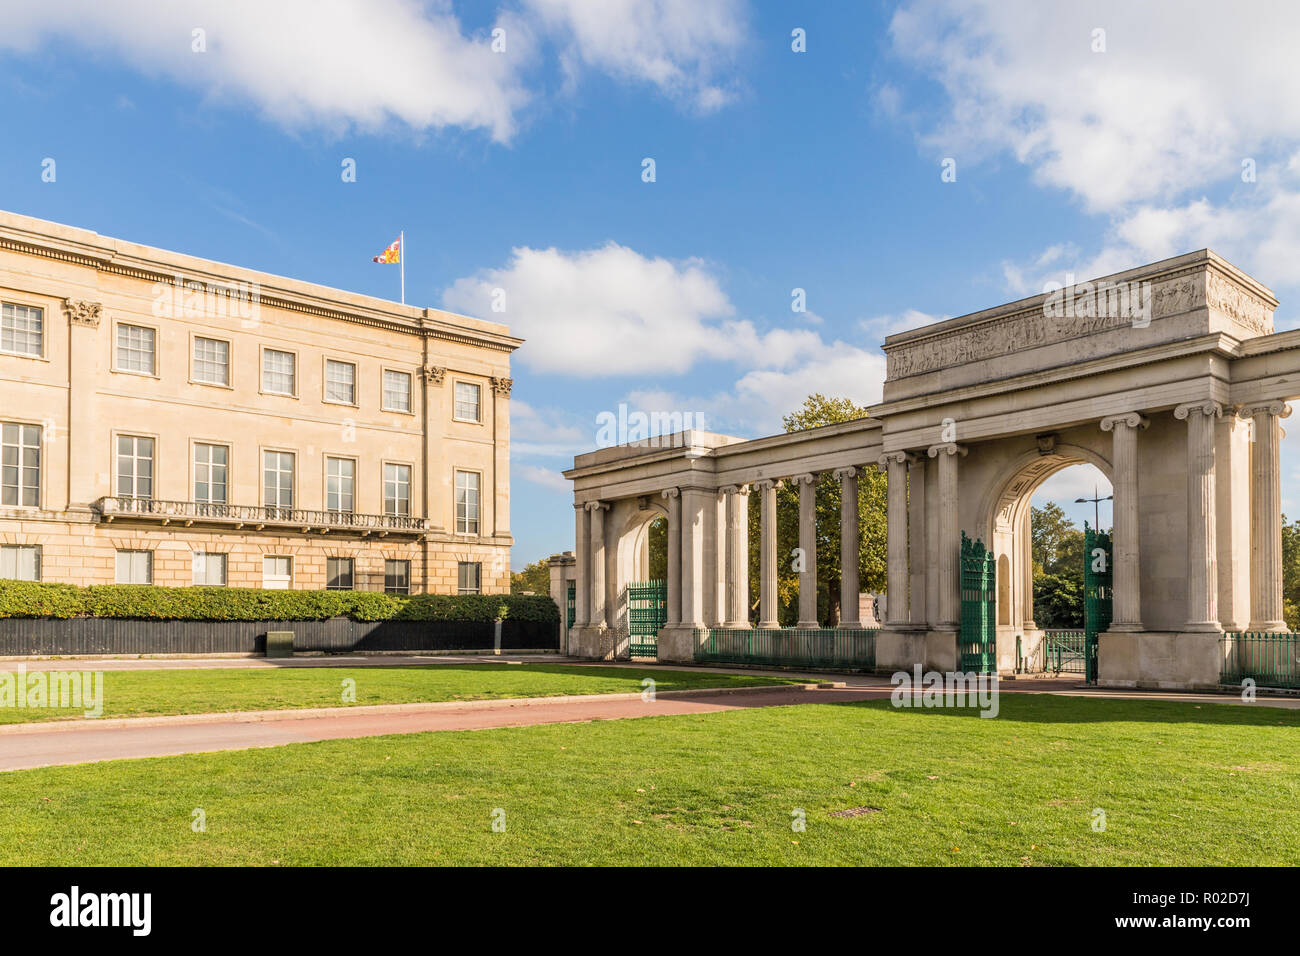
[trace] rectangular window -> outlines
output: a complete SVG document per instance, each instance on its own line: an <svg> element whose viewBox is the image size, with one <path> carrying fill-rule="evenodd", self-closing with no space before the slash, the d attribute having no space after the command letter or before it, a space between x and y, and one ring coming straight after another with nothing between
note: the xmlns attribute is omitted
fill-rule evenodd
<svg viewBox="0 0 1300 956"><path fill-rule="evenodd" d="M475 562L458 562L458 594L481 594L481 563Z"/></svg>
<svg viewBox="0 0 1300 956"><path fill-rule="evenodd" d="M154 439L134 436L120 435L117 438L117 496L152 499L154 467Z"/></svg>
<svg viewBox="0 0 1300 956"><path fill-rule="evenodd" d="M151 328L125 324L118 324L117 332L116 370L154 375L156 370L155 351L155 331Z"/></svg>
<svg viewBox="0 0 1300 956"><path fill-rule="evenodd" d="M289 452L268 451L264 453L264 506L292 510L294 502L293 484L294 480L294 454Z"/></svg>
<svg viewBox="0 0 1300 956"><path fill-rule="evenodd" d="M454 418L461 421L480 422L480 406L481 386L472 383L458 382L455 384L454 399Z"/></svg>
<svg viewBox="0 0 1300 956"><path fill-rule="evenodd" d="M327 558L326 565L326 590L354 590L354 558Z"/></svg>
<svg viewBox="0 0 1300 956"><path fill-rule="evenodd" d="M227 485L229 448L224 445L197 443L194 446L194 502L202 504L212 504L223 505L227 503Z"/></svg>
<svg viewBox="0 0 1300 956"><path fill-rule="evenodd" d="M116 570L115 583L120 584L127 584L148 585L153 583L152 572L153 552L146 550L117 550L116 555Z"/></svg>
<svg viewBox="0 0 1300 956"><path fill-rule="evenodd" d="M384 464L384 514L392 516L410 516L410 491L411 469L409 465L393 464Z"/></svg>
<svg viewBox="0 0 1300 956"><path fill-rule="evenodd" d="M39 357L43 355L43 309L8 303L4 303L0 308L0 351Z"/></svg>
<svg viewBox="0 0 1300 956"><path fill-rule="evenodd" d="M41 426L4 423L0 427L0 504L16 507L39 507L40 463L42 431Z"/></svg>
<svg viewBox="0 0 1300 956"><path fill-rule="evenodd" d="M219 553L195 552L192 560L193 572L193 580L195 585L222 586L226 585L227 555Z"/></svg>
<svg viewBox="0 0 1300 956"><path fill-rule="evenodd" d="M194 340L193 375L195 381L210 384L228 386L230 382L229 353L229 343L223 340L197 337Z"/></svg>
<svg viewBox="0 0 1300 956"><path fill-rule="evenodd" d="M27 581L39 581L41 573L41 546L7 545L0 547L0 579L13 579Z"/></svg>
<svg viewBox="0 0 1300 956"><path fill-rule="evenodd" d="M264 392L288 395L296 395L296 374L295 370L296 358L294 353L270 349L263 349L262 388Z"/></svg>
<svg viewBox="0 0 1300 956"><path fill-rule="evenodd" d="M455 532L461 534L479 534L480 518L479 474L472 472L456 471L455 476Z"/></svg>
<svg viewBox="0 0 1300 956"><path fill-rule="evenodd" d="M410 590L410 562L406 560L385 560L385 592L392 593L408 594Z"/></svg>
<svg viewBox="0 0 1300 956"><path fill-rule="evenodd" d="M354 495L355 461L351 459L337 458L326 458L326 476L327 480L326 497L327 511L349 513L354 512Z"/></svg>
<svg viewBox="0 0 1300 956"><path fill-rule="evenodd" d="M264 555L263 560L263 589L290 589L292 581L292 557Z"/></svg>
<svg viewBox="0 0 1300 956"><path fill-rule="evenodd" d="M411 376L406 373L384 370L382 378L382 405L385 410L390 410L407 412L411 411L411 397L412 385Z"/></svg>
<svg viewBox="0 0 1300 956"><path fill-rule="evenodd" d="M325 397L326 401L343 403L351 405L356 404L355 395L356 365L327 359L325 371Z"/></svg>

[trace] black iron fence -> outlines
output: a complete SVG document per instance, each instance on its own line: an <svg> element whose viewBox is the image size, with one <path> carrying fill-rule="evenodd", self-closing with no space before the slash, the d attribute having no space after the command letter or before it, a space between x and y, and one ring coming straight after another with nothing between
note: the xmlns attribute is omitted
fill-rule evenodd
<svg viewBox="0 0 1300 956"><path fill-rule="evenodd" d="M293 631L295 652L439 651L482 650L494 648L494 622L432 621L395 621L357 622L343 617L320 621L226 622L132 620L100 618L43 619L0 619L0 656L39 655L265 653L267 631ZM502 623L501 649L552 651L559 649L559 623L505 619Z"/></svg>

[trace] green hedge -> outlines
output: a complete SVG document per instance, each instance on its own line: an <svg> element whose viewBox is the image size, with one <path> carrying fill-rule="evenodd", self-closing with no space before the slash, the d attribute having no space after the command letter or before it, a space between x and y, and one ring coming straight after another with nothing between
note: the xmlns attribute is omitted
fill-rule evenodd
<svg viewBox="0 0 1300 956"><path fill-rule="evenodd" d="M220 621L311 621L343 616L358 621L407 620L490 621L498 617L527 621L558 622L559 610L550 597L505 595L395 595L380 592L281 590L211 587L170 588L133 585L106 585L83 587L61 584L0 580L0 618L69 618L81 616L123 619Z"/></svg>

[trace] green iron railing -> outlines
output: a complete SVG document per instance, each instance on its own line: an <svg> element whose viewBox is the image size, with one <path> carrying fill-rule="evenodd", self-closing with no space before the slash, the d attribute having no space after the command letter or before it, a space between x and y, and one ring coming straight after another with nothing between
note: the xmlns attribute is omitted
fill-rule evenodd
<svg viewBox="0 0 1300 956"><path fill-rule="evenodd" d="M1098 657L1099 635L1108 629L1112 619L1113 605L1113 547L1111 534L1091 528L1085 520L1084 588L1085 598L1085 641L1084 645L1085 661L1084 672L1088 683L1096 683L1098 678Z"/></svg>
<svg viewBox="0 0 1300 956"><path fill-rule="evenodd" d="M733 629L714 628L695 630L695 660L699 663L759 665L801 667L823 667L870 670L875 668L875 641L878 629L819 628L813 629L782 628L778 629Z"/></svg>
<svg viewBox="0 0 1300 956"><path fill-rule="evenodd" d="M1085 630L1072 630L1044 630L1043 644L1044 650L1044 669L1058 675L1063 672L1086 675L1088 659L1088 635Z"/></svg>
<svg viewBox="0 0 1300 956"><path fill-rule="evenodd" d="M576 585L573 583L569 583L567 589L567 627L572 628L576 618Z"/></svg>
<svg viewBox="0 0 1300 956"><path fill-rule="evenodd" d="M963 530L961 537L960 566L960 607L959 662L961 671L968 673L995 673L997 669L995 620L996 606L996 567L994 554L986 549L982 541L969 539Z"/></svg>
<svg viewBox="0 0 1300 956"><path fill-rule="evenodd" d="M1254 680L1258 686L1267 687L1300 689L1300 634L1285 632L1227 632L1221 640L1223 651L1221 670L1221 683L1238 687L1247 678Z"/></svg>
<svg viewBox="0 0 1300 956"><path fill-rule="evenodd" d="M627 587L628 611L629 652L631 657L657 658L657 634L667 621L667 586L663 579L630 583Z"/></svg>

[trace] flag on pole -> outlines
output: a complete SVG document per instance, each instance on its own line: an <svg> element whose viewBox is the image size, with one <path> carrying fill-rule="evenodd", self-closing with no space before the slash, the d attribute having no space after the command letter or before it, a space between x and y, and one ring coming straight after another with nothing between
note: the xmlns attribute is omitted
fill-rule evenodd
<svg viewBox="0 0 1300 956"><path fill-rule="evenodd" d="M401 245L402 241L400 237L395 240L385 249L381 255L372 257L372 261L378 263L401 263Z"/></svg>
<svg viewBox="0 0 1300 956"><path fill-rule="evenodd" d="M384 264L395 263L399 264L400 272L400 299L403 305L405 301L404 286L404 257L403 253L404 241L404 230L399 234L399 238L390 244L381 255L372 257L373 262Z"/></svg>

